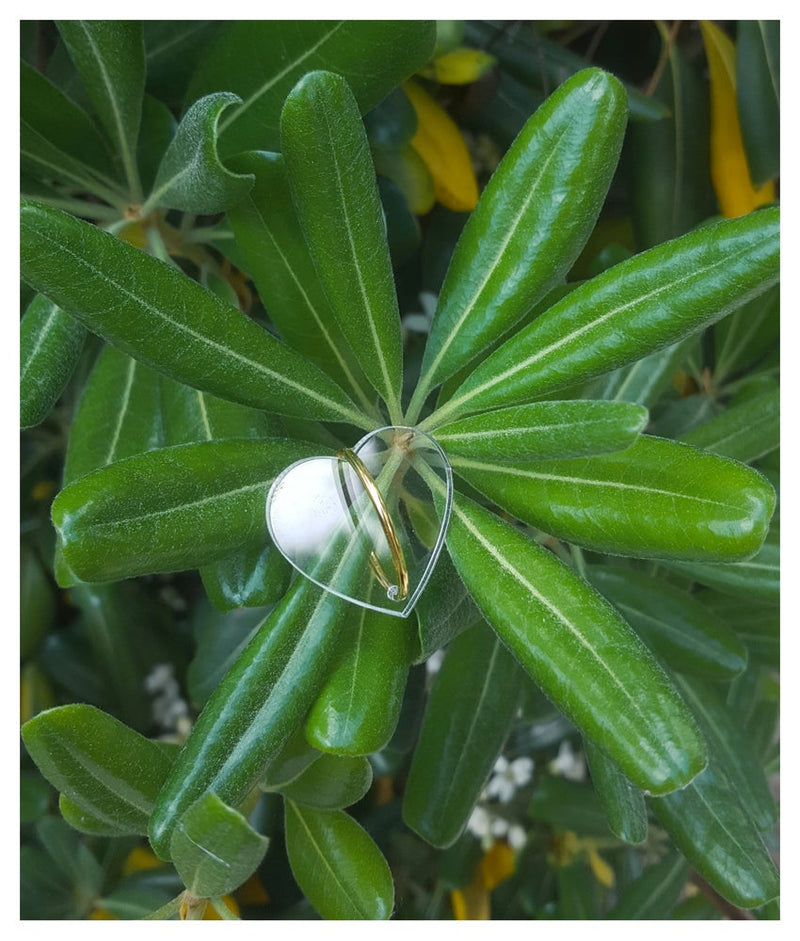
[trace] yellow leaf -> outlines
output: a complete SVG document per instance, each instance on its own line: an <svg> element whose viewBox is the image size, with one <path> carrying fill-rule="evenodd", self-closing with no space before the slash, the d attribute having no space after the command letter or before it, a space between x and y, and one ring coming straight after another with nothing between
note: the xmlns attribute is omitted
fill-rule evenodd
<svg viewBox="0 0 800 941"><path fill-rule="evenodd" d="M451 902L455 920L490 920L490 897L488 891L480 880L474 880L471 884L462 890L454 890L451 894Z"/></svg>
<svg viewBox="0 0 800 941"><path fill-rule="evenodd" d="M150 849L144 846L136 846L128 855L122 865L122 871L123 875L128 875L136 871L160 867L166 865Z"/></svg>
<svg viewBox="0 0 800 941"><path fill-rule="evenodd" d="M118 916L114 915L104 908L95 908L89 915L89 920L118 920Z"/></svg>
<svg viewBox="0 0 800 941"><path fill-rule="evenodd" d="M222 900L230 911L237 917L239 917L240 911L238 904L230 895L222 896ZM202 920L222 920L221 916L218 914L213 905L209 904L207 906Z"/></svg>
<svg viewBox="0 0 800 941"><path fill-rule="evenodd" d="M588 850L588 859L592 870L597 880L606 888L613 888L615 881L615 876L612 867L602 859L593 847Z"/></svg>
<svg viewBox="0 0 800 941"><path fill-rule="evenodd" d="M485 853L479 864L480 874L486 889L491 892L494 888L513 874L515 867L515 855L513 849L505 843L497 842Z"/></svg>
<svg viewBox="0 0 800 941"><path fill-rule="evenodd" d="M729 218L745 215L759 206L772 202L775 197L774 183L770 182L756 189L752 183L743 142L737 107L734 44L722 30L710 21L699 21L709 67L711 102L711 178L723 215Z"/></svg>
<svg viewBox="0 0 800 941"><path fill-rule="evenodd" d="M459 47L434 58L421 69L419 73L426 78L432 79L442 84L451 85L459 85L468 84L477 80L487 72L495 65L496 59L485 51L463 47Z"/></svg>
<svg viewBox="0 0 800 941"><path fill-rule="evenodd" d="M405 198L412 212L419 215L429 212L434 206L436 199L433 179L426 164L418 152L409 144L398 150L388 150L376 149L374 156L376 172L393 181L398 187Z"/></svg>
<svg viewBox="0 0 800 941"><path fill-rule="evenodd" d="M478 186L468 149L460 130L444 109L426 92L418 85L408 81L404 87L417 115L417 131L410 144L426 164L433 179L436 199L444 206L455 211L471 211L478 201Z"/></svg>

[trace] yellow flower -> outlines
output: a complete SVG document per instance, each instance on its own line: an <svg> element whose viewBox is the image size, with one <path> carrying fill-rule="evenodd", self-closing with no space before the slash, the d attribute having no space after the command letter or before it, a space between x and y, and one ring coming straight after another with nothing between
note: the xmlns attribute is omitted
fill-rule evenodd
<svg viewBox="0 0 800 941"><path fill-rule="evenodd" d="M585 854L595 878L606 888L613 888L615 881L615 875L613 869L598 853L599 841L589 838L582 838L570 830L555 835L548 854L548 862L553 866L569 866L580 854Z"/></svg>
<svg viewBox="0 0 800 941"><path fill-rule="evenodd" d="M419 71L420 75L446 85L457 85L468 84L477 80L492 68L496 64L496 59L485 51L464 47L458 47L435 57Z"/></svg>
<svg viewBox="0 0 800 941"><path fill-rule="evenodd" d="M472 882L463 889L451 891L451 903L455 920L490 920L490 892L512 875L515 870L515 855L513 849L505 843L496 842L488 850L477 865Z"/></svg>

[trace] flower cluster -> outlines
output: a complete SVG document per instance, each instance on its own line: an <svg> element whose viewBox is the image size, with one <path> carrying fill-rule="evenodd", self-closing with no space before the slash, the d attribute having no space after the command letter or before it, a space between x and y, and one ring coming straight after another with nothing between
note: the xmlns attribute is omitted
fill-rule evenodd
<svg viewBox="0 0 800 941"><path fill-rule="evenodd" d="M484 849L488 850L496 840L503 839L516 851L524 846L527 836L525 828L519 823L510 818L507 808L500 809L497 804L492 802L496 800L502 805L508 805L518 791L529 783L533 777L534 761L526 755L510 761L501 755L495 763L492 773L481 795L481 799L474 809L467 824L468 830L482 842Z"/></svg>

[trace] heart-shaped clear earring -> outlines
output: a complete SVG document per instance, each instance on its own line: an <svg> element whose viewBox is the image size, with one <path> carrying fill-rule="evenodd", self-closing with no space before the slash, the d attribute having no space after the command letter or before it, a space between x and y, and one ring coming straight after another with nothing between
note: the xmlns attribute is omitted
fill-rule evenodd
<svg viewBox="0 0 800 941"><path fill-rule="evenodd" d="M453 498L452 470L443 451L431 437L411 427L388 426L369 433L351 449L344 449L336 455L307 458L290 465L275 479L267 497L266 522L274 544L295 568L318 585L355 604L407 618L429 580L444 544Z"/></svg>

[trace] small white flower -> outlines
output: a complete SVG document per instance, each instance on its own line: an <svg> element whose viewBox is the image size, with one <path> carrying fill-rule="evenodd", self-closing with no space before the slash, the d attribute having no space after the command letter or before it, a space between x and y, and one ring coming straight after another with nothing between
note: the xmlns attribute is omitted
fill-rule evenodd
<svg viewBox="0 0 800 941"><path fill-rule="evenodd" d="M524 828L519 824L514 823L508 828L507 840L512 849L517 850L521 849L525 844L527 840L527 834Z"/></svg>
<svg viewBox="0 0 800 941"><path fill-rule="evenodd" d="M426 334L430 332L431 325L438 301L437 295L427 291L422 291L419 296L420 305L423 311L419 312L411 312L403 316L402 320L402 324L405 329L415 333Z"/></svg>
<svg viewBox="0 0 800 941"><path fill-rule="evenodd" d="M509 829L509 823L505 818L499 817L494 817L491 824L490 831L493 836L497 837L501 837L505 836Z"/></svg>
<svg viewBox="0 0 800 941"><path fill-rule="evenodd" d="M565 739L560 743L558 756L549 763L548 768L553 774L560 775L570 780L577 781L583 781L586 776L586 766L582 754L574 752L569 741Z"/></svg>
<svg viewBox="0 0 800 941"><path fill-rule="evenodd" d="M491 816L485 807L477 805L473 810L467 824L468 830L475 836L482 839L489 836L491 825Z"/></svg>
<svg viewBox="0 0 800 941"><path fill-rule="evenodd" d="M529 783L533 775L534 763L532 759L526 756L520 757L509 763L505 756L500 756L494 765L493 774L487 787L487 792L490 797L496 797L503 803L510 802L517 790Z"/></svg>

